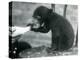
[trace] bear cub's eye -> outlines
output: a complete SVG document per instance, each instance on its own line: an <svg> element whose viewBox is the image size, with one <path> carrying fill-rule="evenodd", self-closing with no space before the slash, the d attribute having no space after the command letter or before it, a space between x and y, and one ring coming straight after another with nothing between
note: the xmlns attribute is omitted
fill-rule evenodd
<svg viewBox="0 0 80 60"><path fill-rule="evenodd" d="M37 19L41 19L41 16L36 16Z"/></svg>

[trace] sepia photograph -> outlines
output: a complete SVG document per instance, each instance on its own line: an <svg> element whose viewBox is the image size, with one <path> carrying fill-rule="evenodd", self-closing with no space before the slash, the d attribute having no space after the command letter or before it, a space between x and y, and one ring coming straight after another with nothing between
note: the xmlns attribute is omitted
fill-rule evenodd
<svg viewBox="0 0 80 60"><path fill-rule="evenodd" d="M9 2L9 48L8 55L9 53L9 58L15 59L18 58L18 59L25 58L33 58L44 57L48 57L52 56L50 57L61 56L65 56L78 55L78 5L62 4L45 3L27 2L11 1L13 2Z"/></svg>

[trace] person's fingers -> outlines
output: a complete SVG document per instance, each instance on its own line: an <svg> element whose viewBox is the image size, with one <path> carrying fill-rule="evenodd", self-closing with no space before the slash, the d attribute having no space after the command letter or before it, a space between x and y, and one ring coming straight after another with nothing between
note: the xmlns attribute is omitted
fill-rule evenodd
<svg viewBox="0 0 80 60"><path fill-rule="evenodd" d="M12 27L12 32L15 32L16 30L16 28L14 27Z"/></svg>

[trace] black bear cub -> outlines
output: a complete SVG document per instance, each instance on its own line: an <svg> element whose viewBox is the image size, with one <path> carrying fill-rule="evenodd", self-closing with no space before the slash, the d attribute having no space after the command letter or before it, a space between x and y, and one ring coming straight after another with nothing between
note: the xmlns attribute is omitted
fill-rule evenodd
<svg viewBox="0 0 80 60"><path fill-rule="evenodd" d="M50 32L48 31L51 30L52 36L52 40L51 49L53 49L55 51L63 51L68 49L72 47L73 46L74 38L74 33L73 29L71 25L68 21L68 20L58 14L54 12L52 12L52 10L46 7L42 6L41 6L37 8L36 9L33 14L33 19L32 17L33 21L38 21L36 22L38 23L33 22L34 24L31 29L32 31L44 33ZM40 24L39 25L38 28L33 27L38 24L36 23Z"/></svg>

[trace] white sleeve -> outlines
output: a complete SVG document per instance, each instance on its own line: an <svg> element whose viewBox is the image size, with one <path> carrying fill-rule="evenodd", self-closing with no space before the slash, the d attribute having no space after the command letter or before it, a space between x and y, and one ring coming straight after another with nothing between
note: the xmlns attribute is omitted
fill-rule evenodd
<svg viewBox="0 0 80 60"><path fill-rule="evenodd" d="M26 27L21 27L16 26L12 27L12 30L16 29L17 30L13 32L12 35L14 37L18 35L23 34L26 32L30 31L31 27L30 26Z"/></svg>

